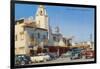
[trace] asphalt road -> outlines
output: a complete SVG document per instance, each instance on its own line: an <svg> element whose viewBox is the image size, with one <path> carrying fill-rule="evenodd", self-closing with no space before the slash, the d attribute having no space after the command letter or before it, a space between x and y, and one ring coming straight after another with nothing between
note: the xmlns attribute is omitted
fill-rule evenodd
<svg viewBox="0 0 100 69"><path fill-rule="evenodd" d="M72 60L69 58L57 58L57 59L49 61L36 63L28 64L25 65L37 65L46 64L50 64L63 63L67 63L80 62L85 62L94 61L93 57L92 59L76 59ZM17 65L16 64L16 66L17 66ZM19 65L18 64L18 66L19 66Z"/></svg>
<svg viewBox="0 0 100 69"><path fill-rule="evenodd" d="M46 64L59 63L65 63L78 62L83 62L94 61L94 59L79 59L71 60L68 58L58 58L58 59L50 61L45 62L33 63L32 65L42 64Z"/></svg>

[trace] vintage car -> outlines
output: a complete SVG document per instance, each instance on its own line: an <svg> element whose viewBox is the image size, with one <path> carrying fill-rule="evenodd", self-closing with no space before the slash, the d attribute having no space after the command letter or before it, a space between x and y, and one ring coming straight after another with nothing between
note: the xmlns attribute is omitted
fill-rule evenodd
<svg viewBox="0 0 100 69"><path fill-rule="evenodd" d="M58 58L59 56L55 53L46 53L50 56L50 60L53 60Z"/></svg>
<svg viewBox="0 0 100 69"><path fill-rule="evenodd" d="M20 65L31 64L31 61L30 56L24 55L15 55L15 65Z"/></svg>
<svg viewBox="0 0 100 69"><path fill-rule="evenodd" d="M72 52L71 51L67 51L67 52L62 54L61 57L61 58L65 58L68 57L66 58L71 57Z"/></svg>
<svg viewBox="0 0 100 69"><path fill-rule="evenodd" d="M79 48L75 48L71 49L71 54L70 58L71 60L75 59L79 59L82 58L81 49Z"/></svg>
<svg viewBox="0 0 100 69"><path fill-rule="evenodd" d="M94 51L90 49L88 50L83 51L82 55L87 59L92 58L94 58Z"/></svg>
<svg viewBox="0 0 100 69"><path fill-rule="evenodd" d="M92 58L94 58L94 51L91 49L86 50L82 51L82 56L87 59Z"/></svg>
<svg viewBox="0 0 100 69"><path fill-rule="evenodd" d="M94 51L86 51L85 55L86 53L86 59L90 58L94 58Z"/></svg>
<svg viewBox="0 0 100 69"><path fill-rule="evenodd" d="M31 60L33 63L36 62L45 62L50 60L50 56L44 53L40 53L35 56L31 56Z"/></svg>

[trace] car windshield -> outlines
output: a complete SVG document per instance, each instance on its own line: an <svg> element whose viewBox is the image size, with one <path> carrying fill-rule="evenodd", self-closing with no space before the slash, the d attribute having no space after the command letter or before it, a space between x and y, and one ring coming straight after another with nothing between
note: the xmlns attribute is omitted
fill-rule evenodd
<svg viewBox="0 0 100 69"><path fill-rule="evenodd" d="M18 55L17 54L16 59L21 60L25 60L26 59L24 55Z"/></svg>

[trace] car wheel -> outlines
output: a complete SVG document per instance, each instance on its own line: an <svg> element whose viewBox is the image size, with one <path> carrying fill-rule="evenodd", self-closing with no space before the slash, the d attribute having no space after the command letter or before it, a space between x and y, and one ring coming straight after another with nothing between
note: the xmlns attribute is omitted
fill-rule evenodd
<svg viewBox="0 0 100 69"><path fill-rule="evenodd" d="M19 65L20 64L17 60L16 63L16 65Z"/></svg>

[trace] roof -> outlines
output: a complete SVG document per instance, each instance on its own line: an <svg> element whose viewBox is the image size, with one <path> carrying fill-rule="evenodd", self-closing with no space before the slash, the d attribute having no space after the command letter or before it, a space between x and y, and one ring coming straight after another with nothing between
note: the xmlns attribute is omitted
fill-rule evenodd
<svg viewBox="0 0 100 69"><path fill-rule="evenodd" d="M45 29L37 27L35 23L25 23L23 26L23 27L34 28L37 30L42 30L47 31L47 29Z"/></svg>
<svg viewBox="0 0 100 69"><path fill-rule="evenodd" d="M24 27L26 27L35 28L36 26L35 22L33 22L27 23L29 22L24 22Z"/></svg>
<svg viewBox="0 0 100 69"><path fill-rule="evenodd" d="M43 28L39 28L37 27L36 29L47 31L49 30Z"/></svg>
<svg viewBox="0 0 100 69"><path fill-rule="evenodd" d="M18 19L20 20L16 20L15 23L15 24L19 23L19 24L24 22L24 19Z"/></svg>

